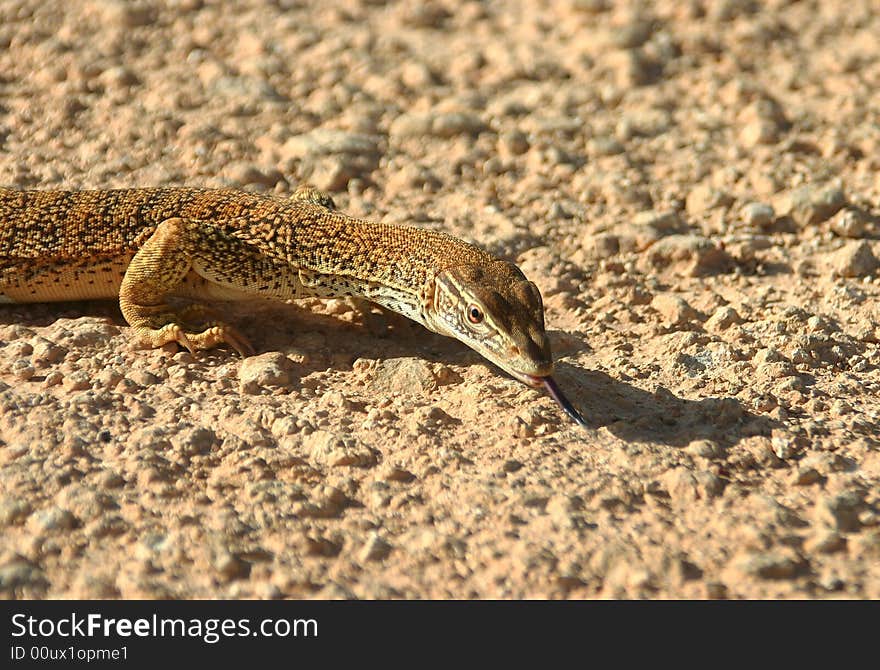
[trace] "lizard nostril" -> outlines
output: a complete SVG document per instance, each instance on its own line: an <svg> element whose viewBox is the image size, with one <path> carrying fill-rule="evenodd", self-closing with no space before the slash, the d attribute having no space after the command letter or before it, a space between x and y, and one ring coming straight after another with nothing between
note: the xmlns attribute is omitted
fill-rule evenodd
<svg viewBox="0 0 880 670"><path fill-rule="evenodd" d="M519 346L517 345L511 345L509 349L510 354L514 356L518 356L521 354L521 350Z"/></svg>

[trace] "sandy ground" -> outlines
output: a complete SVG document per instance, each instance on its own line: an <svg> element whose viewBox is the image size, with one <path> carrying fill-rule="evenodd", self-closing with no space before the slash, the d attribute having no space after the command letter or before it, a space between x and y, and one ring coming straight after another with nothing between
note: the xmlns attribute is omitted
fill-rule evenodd
<svg viewBox="0 0 880 670"><path fill-rule="evenodd" d="M219 184L287 194L304 179L332 192L342 210L361 216L449 231L516 262L543 291L559 381L591 425L578 428L545 395L525 387L462 346L402 319L337 300L242 308L233 318L260 352L245 362L223 349L203 355L133 348L117 306L103 302L0 308L0 594L10 598L880 598L880 262L880 8L875 2L524 0L518 2L384 1L162 2L4 0L0 5L0 183L20 189Z"/></svg>

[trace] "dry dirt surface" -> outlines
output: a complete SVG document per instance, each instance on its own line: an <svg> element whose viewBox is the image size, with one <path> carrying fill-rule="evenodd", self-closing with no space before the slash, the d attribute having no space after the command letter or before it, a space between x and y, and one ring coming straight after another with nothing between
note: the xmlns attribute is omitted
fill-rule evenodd
<svg viewBox="0 0 880 670"><path fill-rule="evenodd" d="M158 185L229 185L284 195L306 180L331 193L343 210L363 217L449 231L517 263L543 292L559 382L590 423L576 427L547 396L510 378L463 346L406 320L341 300L246 306L232 316L259 351L244 362L226 349L193 356L175 349L137 350L112 302L1 307L0 323L0 594L12 598L880 598L880 44L880 9L876 2L709 0L638 2L603 0L513 1L84 1L3 0L0 4L0 184L20 188L86 188Z"/></svg>

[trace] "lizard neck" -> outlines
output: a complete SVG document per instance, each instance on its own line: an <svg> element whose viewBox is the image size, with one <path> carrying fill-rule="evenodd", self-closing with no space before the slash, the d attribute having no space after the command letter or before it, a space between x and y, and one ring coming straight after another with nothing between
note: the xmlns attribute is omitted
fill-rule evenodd
<svg viewBox="0 0 880 670"><path fill-rule="evenodd" d="M309 294L321 297L340 297L350 295L364 298L410 318L431 328L424 314L432 303L434 295L434 278L441 271L458 265L491 262L491 256L475 246L443 233L409 226L381 224L353 217L308 203L291 204L291 220L295 224L284 227L284 246L289 264L299 268L300 281Z"/></svg>

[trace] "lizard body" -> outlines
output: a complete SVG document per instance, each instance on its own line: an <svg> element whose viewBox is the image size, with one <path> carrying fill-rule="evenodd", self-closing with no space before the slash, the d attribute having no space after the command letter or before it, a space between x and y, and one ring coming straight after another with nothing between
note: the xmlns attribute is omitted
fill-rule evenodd
<svg viewBox="0 0 880 670"><path fill-rule="evenodd" d="M498 259L475 246L442 232L365 221L337 211L329 196L303 186L290 198L253 194L233 189L154 188L78 191L20 191L0 188L0 304L116 298L137 339L151 347L174 341L194 351L227 343L244 356L253 352L247 338L216 315L203 301L246 300L257 296L285 301L305 297L359 296L407 316L434 331L461 340L522 381L533 386L544 385L569 414L583 422L552 381L553 362L545 330L540 292L515 265ZM192 300L184 308L173 304L178 297Z"/></svg>

